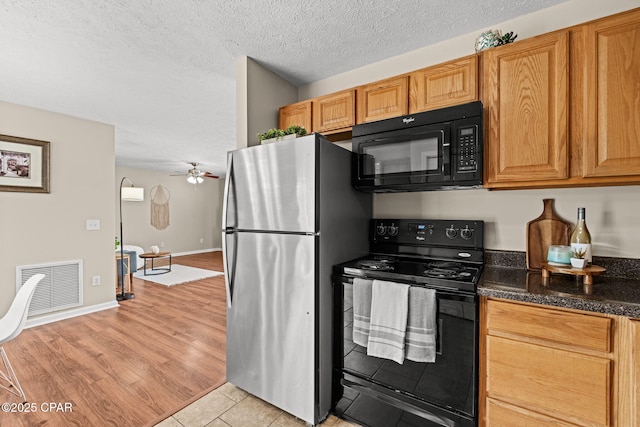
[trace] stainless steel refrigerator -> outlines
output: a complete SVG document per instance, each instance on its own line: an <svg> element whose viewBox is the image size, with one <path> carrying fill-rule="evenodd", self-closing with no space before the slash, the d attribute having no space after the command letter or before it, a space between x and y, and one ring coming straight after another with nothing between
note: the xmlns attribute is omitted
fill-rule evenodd
<svg viewBox="0 0 640 427"><path fill-rule="evenodd" d="M332 296L331 273L332 266L368 253L368 223L372 213L371 195L354 190L351 186L351 152L328 141L321 135L313 135L229 152L223 205L223 249L227 292L226 361L227 381L311 424L317 424L328 415L331 403L332 338Z"/></svg>

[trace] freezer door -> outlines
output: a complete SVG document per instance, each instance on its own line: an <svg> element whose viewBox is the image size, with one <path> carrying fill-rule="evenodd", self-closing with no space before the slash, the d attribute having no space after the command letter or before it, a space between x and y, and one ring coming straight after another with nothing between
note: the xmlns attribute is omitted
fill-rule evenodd
<svg viewBox="0 0 640 427"><path fill-rule="evenodd" d="M227 309L227 356L226 361L227 381L311 424L315 424L316 371L314 358L316 353L314 319L316 314L315 301L315 257L316 236L243 232L237 232L226 237L233 241L227 244L234 249L228 254L234 258L228 261L236 267L229 288L232 302Z"/></svg>
<svg viewBox="0 0 640 427"><path fill-rule="evenodd" d="M227 185L225 192L225 200L224 227L247 230L262 230L284 232L316 232L315 207L316 183L315 176L317 134L305 137L237 150L229 153Z"/></svg>

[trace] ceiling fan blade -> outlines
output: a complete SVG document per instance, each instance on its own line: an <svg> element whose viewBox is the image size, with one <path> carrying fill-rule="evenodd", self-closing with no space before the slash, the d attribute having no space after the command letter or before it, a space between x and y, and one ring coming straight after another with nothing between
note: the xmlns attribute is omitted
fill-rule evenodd
<svg viewBox="0 0 640 427"><path fill-rule="evenodd" d="M220 177L215 175L214 175L208 172L204 172L203 175L205 177L212 178L216 179Z"/></svg>

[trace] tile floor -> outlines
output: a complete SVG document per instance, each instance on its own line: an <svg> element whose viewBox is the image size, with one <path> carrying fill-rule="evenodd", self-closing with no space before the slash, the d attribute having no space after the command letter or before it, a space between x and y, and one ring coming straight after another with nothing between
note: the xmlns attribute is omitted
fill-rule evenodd
<svg viewBox="0 0 640 427"><path fill-rule="evenodd" d="M306 426L306 423L279 409L247 393L231 384L226 383L203 397L155 426L156 427L288 427ZM347 427L355 425L331 415L320 425L327 427Z"/></svg>

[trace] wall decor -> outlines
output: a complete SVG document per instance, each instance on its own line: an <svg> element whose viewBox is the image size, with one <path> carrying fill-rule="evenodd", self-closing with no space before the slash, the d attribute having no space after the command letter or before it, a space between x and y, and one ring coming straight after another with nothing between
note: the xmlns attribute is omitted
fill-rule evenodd
<svg viewBox="0 0 640 427"><path fill-rule="evenodd" d="M5 135L0 135L0 191L11 192L49 193L49 173L50 151L50 142Z"/></svg>
<svg viewBox="0 0 640 427"><path fill-rule="evenodd" d="M151 198L151 225L159 230L164 230L170 225L169 216L169 203L170 195L169 190L161 185L157 185L150 190Z"/></svg>

